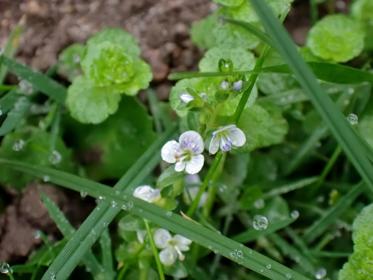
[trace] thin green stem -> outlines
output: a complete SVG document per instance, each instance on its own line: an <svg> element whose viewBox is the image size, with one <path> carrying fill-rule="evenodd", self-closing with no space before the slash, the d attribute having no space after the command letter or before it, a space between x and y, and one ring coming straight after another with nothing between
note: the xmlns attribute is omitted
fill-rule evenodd
<svg viewBox="0 0 373 280"><path fill-rule="evenodd" d="M219 152L216 157L215 157L201 186L198 191L197 195L190 206L187 212L187 215L191 217L192 216L193 216L199 205L202 195L205 191L214 177L215 173L218 168L220 162L223 157L223 153Z"/></svg>
<svg viewBox="0 0 373 280"><path fill-rule="evenodd" d="M245 108L248 100L250 96L255 84L258 77L261 69L264 63L265 58L269 52L270 48L267 44L263 50L261 56L257 59L253 72L250 77L248 83L248 85L244 92L236 109L234 116L235 123L237 124L239 121L243 111Z"/></svg>
<svg viewBox="0 0 373 280"><path fill-rule="evenodd" d="M150 228L149 225L148 221L144 219L144 223L147 231L147 233L152 250L155 260L159 276L160 280L165 280L165 278L162 265L160 261L160 260L157 248L156 248L152 233Z"/></svg>
<svg viewBox="0 0 373 280"><path fill-rule="evenodd" d="M312 24L315 24L317 22L319 14L318 16L318 5L316 0L310 0L310 6L311 20Z"/></svg>

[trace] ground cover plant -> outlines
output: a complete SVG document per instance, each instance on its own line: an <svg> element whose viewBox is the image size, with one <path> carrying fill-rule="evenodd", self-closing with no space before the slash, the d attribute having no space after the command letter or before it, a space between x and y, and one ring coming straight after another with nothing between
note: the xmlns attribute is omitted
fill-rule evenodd
<svg viewBox="0 0 373 280"><path fill-rule="evenodd" d="M74 44L61 51L57 64L44 74L14 60L16 42L21 34L20 28L13 31L0 57L0 137L0 182L4 189L20 192L31 182L57 186L80 194L82 205L92 196L96 206L76 229L48 193L40 194L43 204L60 232L59 238L49 236L40 230L32 234L44 244L21 263L0 262L1 279L126 279L312 279L365 280L373 279L373 165L372 39L373 11L372 0L352 1L347 14L318 14L317 5L324 1L311 1L313 23L304 46L295 46L282 24L292 7L293 0L215 0L217 7L209 16L193 24L190 33L195 44L205 52L194 72L172 72L168 79L174 82L167 102L159 101L151 88L152 72L147 62L142 59L138 43L132 35L120 28L106 28L96 33L83 44ZM5 82L7 73L17 76L20 83L15 85ZM138 96L142 90L146 98L145 103ZM80 161L78 155L85 155L89 160Z"/></svg>

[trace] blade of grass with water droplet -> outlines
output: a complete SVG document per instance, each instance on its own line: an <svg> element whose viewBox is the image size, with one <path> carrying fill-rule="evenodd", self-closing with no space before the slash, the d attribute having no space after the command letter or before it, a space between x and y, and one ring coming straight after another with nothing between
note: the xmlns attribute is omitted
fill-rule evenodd
<svg viewBox="0 0 373 280"><path fill-rule="evenodd" d="M250 0L268 34L271 38L277 51L278 51L293 72L296 78L304 89L317 110L349 159L366 183L369 188L373 193L373 169L372 164L367 157L365 149L361 145L361 141L353 131L350 124L346 120L344 116L331 99L321 88L315 76L299 54L295 46L290 37L282 25L265 2L261 0Z"/></svg>
<svg viewBox="0 0 373 280"><path fill-rule="evenodd" d="M13 109L10 110L6 117L6 118L0 127L0 136L4 136L15 128L16 128L19 123L20 123L31 105L29 99L25 97L20 97L15 103Z"/></svg>
<svg viewBox="0 0 373 280"><path fill-rule="evenodd" d="M34 88L50 97L51 98L60 103L63 104L65 99L66 93L67 92L66 88L52 79L47 75L31 69L28 67L14 60L3 55L1 55L0 60L8 69L8 71L27 81L32 84Z"/></svg>
<svg viewBox="0 0 373 280"><path fill-rule="evenodd" d="M95 182L70 174L49 168L36 166L10 160L0 159L0 164L4 164L17 169L17 170L28 173L41 178L47 174L51 182L76 191L83 191L94 197L105 197L109 200L114 201L120 206L127 205L131 203L133 207L126 207L129 212L148 220L156 224L161 227L182 235L207 248L225 257L270 279L283 280L289 279L289 274L292 279L303 280L310 279L269 258L250 249L235 241L217 233L195 222L138 199L130 195L124 197L111 188L102 184ZM53 275L57 276L57 279L66 279L71 271L69 269L65 271L64 265L57 271L49 269L49 273L44 275L44 279L48 279ZM65 259L67 263L71 263L71 259ZM272 269L266 269L269 264ZM80 246L79 249L85 249ZM91 238L92 232L89 236Z"/></svg>

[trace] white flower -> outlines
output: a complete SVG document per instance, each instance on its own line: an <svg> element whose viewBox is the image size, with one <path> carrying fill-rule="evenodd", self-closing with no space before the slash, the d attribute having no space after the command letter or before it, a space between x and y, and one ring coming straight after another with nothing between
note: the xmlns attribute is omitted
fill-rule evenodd
<svg viewBox="0 0 373 280"><path fill-rule="evenodd" d="M233 83L233 90L238 91L240 91L241 90L243 85L243 81L241 80L239 80Z"/></svg>
<svg viewBox="0 0 373 280"><path fill-rule="evenodd" d="M188 93L184 93L180 94L180 99L183 103L187 104L194 100L194 97Z"/></svg>
<svg viewBox="0 0 373 280"><path fill-rule="evenodd" d="M175 171L180 172L184 170L189 174L195 174L199 172L202 168L204 163L204 156L200 153L202 153L204 149L204 145L203 140L199 133L192 131L188 131L181 134L179 138L179 142L175 141L176 140L169 141L162 147L161 154L163 160L169 163L175 163Z"/></svg>
<svg viewBox="0 0 373 280"><path fill-rule="evenodd" d="M136 188L133 193L133 196L137 198L141 199L150 203L156 202L157 201L161 198L159 189L155 189L147 185L143 185Z"/></svg>
<svg viewBox="0 0 373 280"><path fill-rule="evenodd" d="M175 262L177 258L182 262L185 258L182 252L189 250L189 246L192 241L182 236L177 234L173 238L168 230L162 229L157 229L154 233L154 241L156 246L160 249L162 249L159 254L160 260L164 265L169 266Z"/></svg>
<svg viewBox="0 0 373 280"><path fill-rule="evenodd" d="M225 80L221 82L220 87L222 90L228 90L230 86L229 82Z"/></svg>
<svg viewBox="0 0 373 280"><path fill-rule="evenodd" d="M219 147L224 152L230 151L233 147L240 147L244 145L246 141L246 139L245 135L241 129L237 128L237 126L235 125L229 125L221 128L217 130L212 133L212 138L209 147L209 152L212 154L216 154L219 149Z"/></svg>

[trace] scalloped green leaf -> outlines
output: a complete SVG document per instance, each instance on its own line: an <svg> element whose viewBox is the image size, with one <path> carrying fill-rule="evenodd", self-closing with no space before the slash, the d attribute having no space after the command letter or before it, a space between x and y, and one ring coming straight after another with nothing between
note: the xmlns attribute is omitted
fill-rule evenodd
<svg viewBox="0 0 373 280"><path fill-rule="evenodd" d="M208 49L213 47L217 45L215 37L211 31L212 30L213 30L218 23L218 17L217 13L215 13L199 21L194 22L192 25L191 31L191 36L193 43L195 43L199 48L204 49Z"/></svg>
<svg viewBox="0 0 373 280"><path fill-rule="evenodd" d="M62 51L58 58L58 66L57 70L59 74L67 78L71 81L72 81L77 77L82 74L80 63L85 53L86 49L84 45L76 43L71 45Z"/></svg>
<svg viewBox="0 0 373 280"><path fill-rule="evenodd" d="M110 115L117 111L119 102L122 96L117 93L113 92L111 88L96 87L88 80L82 77L79 77L74 80L72 84L68 89L66 104L71 114L71 116L80 122L96 124L102 122Z"/></svg>
<svg viewBox="0 0 373 280"><path fill-rule="evenodd" d="M280 108L268 103L269 104L255 105L249 107L244 110L237 126L242 129L246 136L246 143L241 149L245 151L251 151L263 147L267 147L272 145L281 143L284 139L288 131L288 122L282 117Z"/></svg>
<svg viewBox="0 0 373 280"><path fill-rule="evenodd" d="M360 24L351 18L345 15L328 15L313 26L308 35L307 41L307 45L314 55L324 59L336 62L346 62L358 56L362 51L364 47L364 38L365 34Z"/></svg>

